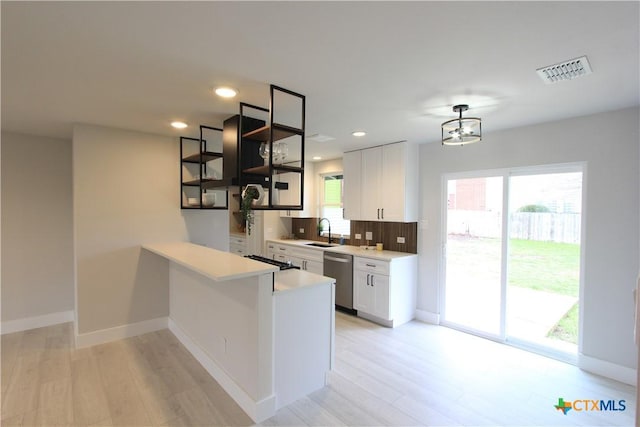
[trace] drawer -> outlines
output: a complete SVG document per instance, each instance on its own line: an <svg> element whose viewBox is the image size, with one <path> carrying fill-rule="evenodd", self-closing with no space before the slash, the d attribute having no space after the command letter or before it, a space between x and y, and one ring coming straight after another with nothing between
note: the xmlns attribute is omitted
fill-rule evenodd
<svg viewBox="0 0 640 427"><path fill-rule="evenodd" d="M245 245L246 243L246 239L243 237L230 236L229 239L229 243L232 244L236 244Z"/></svg>
<svg viewBox="0 0 640 427"><path fill-rule="evenodd" d="M375 273L388 276L390 271L390 266L388 261L383 261L375 259L366 258L358 257L354 257L354 267L356 270L367 271L365 272Z"/></svg>
<svg viewBox="0 0 640 427"><path fill-rule="evenodd" d="M296 246L291 246L289 250L291 255L308 260L323 262L323 255L324 251L322 249L318 250L313 249L303 248L298 245Z"/></svg>
<svg viewBox="0 0 640 427"><path fill-rule="evenodd" d="M239 255L245 255L246 253L246 248L244 244L241 245L237 244L230 244L230 248L229 252L232 253Z"/></svg>

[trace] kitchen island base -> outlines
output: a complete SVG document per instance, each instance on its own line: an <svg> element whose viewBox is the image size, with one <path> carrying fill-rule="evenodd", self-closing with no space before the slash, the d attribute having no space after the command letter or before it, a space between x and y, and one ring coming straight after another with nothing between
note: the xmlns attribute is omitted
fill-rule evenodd
<svg viewBox="0 0 640 427"><path fill-rule="evenodd" d="M146 248L170 260L170 289L169 328L188 350L208 372L255 422L260 422L274 415L278 409L326 385L326 377L332 366L334 349L334 279L298 270L273 271L271 266L212 249L187 247L182 243L174 248L170 245L145 245ZM229 265L235 262L246 264L244 268L253 270L250 274L229 271ZM194 250L197 256L192 265L187 259ZM226 271L217 276L215 264Z"/></svg>

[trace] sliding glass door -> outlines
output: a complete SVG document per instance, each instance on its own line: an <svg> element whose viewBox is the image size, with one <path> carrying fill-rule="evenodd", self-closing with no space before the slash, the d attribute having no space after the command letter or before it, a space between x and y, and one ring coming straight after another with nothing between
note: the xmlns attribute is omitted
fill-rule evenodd
<svg viewBox="0 0 640 427"><path fill-rule="evenodd" d="M443 181L446 198L445 225L446 232L443 241L443 296L441 307L443 324L491 338L534 348L545 352L572 355L577 353L578 336L582 207L582 165L564 165L534 169L505 170L500 173L450 176Z"/></svg>
<svg viewBox="0 0 640 427"><path fill-rule="evenodd" d="M502 264L503 178L498 176L451 179L447 181L446 240L446 273L445 320L461 328L473 331L479 334L495 337L501 336L502 275Z"/></svg>
<svg viewBox="0 0 640 427"><path fill-rule="evenodd" d="M578 336L581 238L582 171L569 172L514 175L509 178L509 239L506 313L507 339L516 342L521 342L562 352L576 354Z"/></svg>

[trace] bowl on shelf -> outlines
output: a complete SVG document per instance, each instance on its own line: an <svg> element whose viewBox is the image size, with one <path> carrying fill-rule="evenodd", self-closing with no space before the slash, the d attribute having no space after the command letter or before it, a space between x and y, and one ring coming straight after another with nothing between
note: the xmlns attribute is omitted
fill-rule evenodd
<svg viewBox="0 0 640 427"><path fill-rule="evenodd" d="M215 204L216 198L216 194L214 193L202 193L202 202L203 206L208 206L206 207L214 206Z"/></svg>

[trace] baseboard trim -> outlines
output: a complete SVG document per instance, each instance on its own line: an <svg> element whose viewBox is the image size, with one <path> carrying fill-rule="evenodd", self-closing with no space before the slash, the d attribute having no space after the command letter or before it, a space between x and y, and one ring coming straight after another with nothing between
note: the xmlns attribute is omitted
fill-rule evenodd
<svg viewBox="0 0 640 427"><path fill-rule="evenodd" d="M438 325L440 324L440 316L439 314L423 310L416 309L416 320L426 323Z"/></svg>
<svg viewBox="0 0 640 427"><path fill-rule="evenodd" d="M168 324L168 317L162 317L124 325L76 335L76 348L81 348L95 345L131 337L167 328Z"/></svg>
<svg viewBox="0 0 640 427"><path fill-rule="evenodd" d="M630 368L599 359L579 354L578 357L578 367L586 371L625 383L637 387L637 373L636 369Z"/></svg>
<svg viewBox="0 0 640 427"><path fill-rule="evenodd" d="M70 322L74 321L75 317L73 309L67 311L57 312L43 315L25 318L2 322L0 326L1 331L1 335L17 332L64 323Z"/></svg>
<svg viewBox="0 0 640 427"><path fill-rule="evenodd" d="M169 329L196 359L247 414L254 422L258 423L272 417L275 413L276 401L274 394L260 401L256 401L250 396L240 387L236 383L221 367L174 322L170 317L168 323Z"/></svg>

